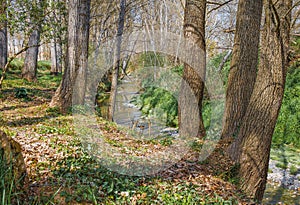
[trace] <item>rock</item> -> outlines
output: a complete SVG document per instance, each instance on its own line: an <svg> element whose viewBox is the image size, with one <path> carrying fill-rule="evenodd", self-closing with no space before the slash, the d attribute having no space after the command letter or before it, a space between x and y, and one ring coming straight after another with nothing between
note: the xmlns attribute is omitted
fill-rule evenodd
<svg viewBox="0 0 300 205"><path fill-rule="evenodd" d="M268 173L268 180L279 184L279 186L281 186L287 189L294 190L296 190L300 188L300 174L294 175L293 176L290 172L290 167L286 168L288 169L283 169L276 166L276 165L278 162L271 159L269 163L269 168L271 171L271 173Z"/></svg>
<svg viewBox="0 0 300 205"><path fill-rule="evenodd" d="M22 188L25 182L26 178L26 167L21 148L20 144L11 138L6 135L3 131L0 131L0 159L2 163L6 163L7 167L12 167L14 180L15 182L16 188ZM6 180L10 181L9 179Z"/></svg>

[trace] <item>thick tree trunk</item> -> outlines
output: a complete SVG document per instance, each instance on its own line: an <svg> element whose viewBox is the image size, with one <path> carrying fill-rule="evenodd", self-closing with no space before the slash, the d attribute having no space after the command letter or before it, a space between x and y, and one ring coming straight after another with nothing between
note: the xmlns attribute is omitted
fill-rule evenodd
<svg viewBox="0 0 300 205"><path fill-rule="evenodd" d="M193 124L197 123L196 127L200 127L199 128L197 135L199 138L205 136L205 128L203 123L202 112L202 103L203 97L205 76L206 70L206 53L205 32L206 0L187 0L185 8L184 25L184 35L187 40L197 45L203 52L199 53L191 53L191 56L198 62L201 58L201 63L198 68L194 68L187 64L184 64L183 79L180 90L179 103L179 116L178 114L179 122L180 134L183 136L189 136L191 132L190 131L196 126ZM191 103L191 96L187 92L190 88L196 98L198 110L193 110ZM194 122L188 123L192 113L196 113Z"/></svg>
<svg viewBox="0 0 300 205"><path fill-rule="evenodd" d="M115 108L116 99L117 91L117 87L119 72L121 51L122 37L124 28L125 20L126 0L121 0L120 3L120 10L118 27L116 39L116 43L115 58L116 64L112 74L112 82L110 94L109 105L109 109L108 116L109 120L113 121L113 119Z"/></svg>
<svg viewBox="0 0 300 205"><path fill-rule="evenodd" d="M239 0L236 28L233 51L230 70L228 80L225 109L224 122L222 134L222 138L234 137L237 133L244 116L252 94L256 78L258 61L258 54L260 31L261 20L263 4L263 0Z"/></svg>
<svg viewBox="0 0 300 205"><path fill-rule="evenodd" d="M89 27L90 11L90 0L82 0L78 1L74 0L70 0L69 3L68 35L68 43L66 61L66 66L62 81L54 96L51 101L50 106L57 106L64 112L73 104L79 105L84 103L86 76L86 72L88 60Z"/></svg>
<svg viewBox="0 0 300 205"><path fill-rule="evenodd" d="M0 24L0 69L4 68L5 64L7 63L8 53L8 48L7 31L7 23L5 19L1 19ZM1 3L0 14L2 17L6 15L6 0L2 0Z"/></svg>
<svg viewBox="0 0 300 205"><path fill-rule="evenodd" d="M239 175L241 179L241 188L251 197L259 201L263 200L262 199L266 184L272 136L282 102L286 77L288 62L290 28L292 0L275 0L265 1L265 21L264 28L262 32L261 55L257 79L253 93L236 141L231 146L229 150L232 155L240 165Z"/></svg>
<svg viewBox="0 0 300 205"><path fill-rule="evenodd" d="M30 81L34 81L36 80L37 70L37 65L39 48L40 36L40 32L38 28L31 33L28 44L29 49L26 52L25 60L24 62L24 66L22 70L22 77L27 80Z"/></svg>

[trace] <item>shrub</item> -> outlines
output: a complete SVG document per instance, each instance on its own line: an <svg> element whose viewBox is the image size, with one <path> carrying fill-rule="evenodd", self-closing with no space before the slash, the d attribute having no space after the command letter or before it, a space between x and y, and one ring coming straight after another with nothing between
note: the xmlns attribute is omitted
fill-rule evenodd
<svg viewBox="0 0 300 205"><path fill-rule="evenodd" d="M273 146L279 147L283 144L290 144L296 147L300 147L300 143L299 139L300 133L300 123L299 125L300 117L300 85L299 81L300 77L300 71L297 66L290 68L287 77L286 87L283 102L277 122L273 137Z"/></svg>

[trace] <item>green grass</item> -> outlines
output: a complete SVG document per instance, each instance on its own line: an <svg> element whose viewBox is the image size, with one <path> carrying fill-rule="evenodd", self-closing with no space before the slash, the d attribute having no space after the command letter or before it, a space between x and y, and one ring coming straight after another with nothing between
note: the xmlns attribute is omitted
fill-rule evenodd
<svg viewBox="0 0 300 205"><path fill-rule="evenodd" d="M0 150L0 204L3 205L8 205L16 203L20 203L19 198L20 192L16 190L15 177L14 178L12 163L7 163L6 158L5 160L4 154L2 150Z"/></svg>

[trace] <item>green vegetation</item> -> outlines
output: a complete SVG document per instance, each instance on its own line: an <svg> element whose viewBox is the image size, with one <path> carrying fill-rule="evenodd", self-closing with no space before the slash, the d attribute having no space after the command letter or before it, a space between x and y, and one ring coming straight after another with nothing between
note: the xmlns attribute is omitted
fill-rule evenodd
<svg viewBox="0 0 300 205"><path fill-rule="evenodd" d="M286 170L288 167L289 166L285 163L284 163L278 162L280 163L276 163L276 167Z"/></svg>
<svg viewBox="0 0 300 205"><path fill-rule="evenodd" d="M169 74L168 72L162 72L158 79L154 80L155 77L153 75L144 79L141 83L142 88L144 91L136 98L132 99L132 103L134 103L139 106L142 113L148 116L156 118L166 123L167 126L175 127L178 126L178 101L177 103L178 95L178 91L171 93L159 87L154 86L157 85L168 80ZM177 66L171 69L171 73L175 73L180 76L182 71L182 66Z"/></svg>
<svg viewBox="0 0 300 205"><path fill-rule="evenodd" d="M294 165L293 164L290 168L290 173L293 175L297 175L298 174L300 170Z"/></svg>
<svg viewBox="0 0 300 205"><path fill-rule="evenodd" d="M18 197L19 193L16 190L15 182L14 177L12 166L12 163L7 163L4 157L4 154L2 150L0 150L0 204L6 205L7 204L13 204L13 202L18 202Z"/></svg>
<svg viewBox="0 0 300 205"><path fill-rule="evenodd" d="M60 81L61 76L51 76L48 67L38 67L38 82L28 82L20 78L20 67L13 66L4 81L1 101L0 128L19 142L24 148L23 152L29 172L29 180L27 186L31 188L27 190L26 197L13 190L13 176L9 174L9 169L5 163L0 162L0 176L1 204L5 205L18 203L12 203L16 195L22 199L22 204L152 204L238 204L244 197L231 185L212 177L208 174L199 170L210 169L210 161L200 167L198 172L201 177L191 177L189 167L173 167L170 172L163 172L151 177L133 177L120 175L105 168L98 159L92 156L83 149L80 139L75 136L72 116L60 114L58 108L49 108L48 104ZM104 132L113 130L116 135L121 137L122 131L118 130L115 124L104 121L105 128ZM154 147L160 145L167 147L173 143L173 138L160 138L158 143L148 143ZM118 140L113 138L110 142L114 143ZM126 148L124 144L121 145Z"/></svg>
<svg viewBox="0 0 300 205"><path fill-rule="evenodd" d="M299 68L300 64L298 60L291 65L288 71L287 79L284 98L282 106L274 133L272 145L275 147L279 147L283 145L291 145L297 148L300 148L300 142L299 138L300 134L300 93L300 72ZM146 78L141 82L144 92L132 101L139 106L142 112L146 115L153 116L163 120L167 126L171 126L175 127L178 126L177 112L178 106L177 99L178 93L171 93L159 88L153 86L153 76ZM211 121L217 120L213 117L221 116L222 108L222 102L213 102L208 100L204 100L203 105L203 112L204 124L207 130L209 128ZM153 65L164 66L166 63L164 57L158 54L154 54L150 52L142 55L140 61L144 62L145 66L155 66ZM222 53L210 60L209 65L214 68L218 68L226 53ZM223 76L224 86L226 87L228 74L230 67L230 58L224 65L221 71L221 76ZM171 71L181 76L183 70L183 66L176 66L171 69ZM216 106L214 115L212 115L212 102ZM162 75L157 81L163 81L166 76ZM300 44L299 38L295 43L294 47Z"/></svg>
<svg viewBox="0 0 300 205"><path fill-rule="evenodd" d="M299 69L300 63L298 62L290 68L288 73L283 103L277 122L273 138L273 145L280 148L284 144L290 144L300 149L300 142L299 138L300 134L300 111L299 113L300 107L300 71Z"/></svg>

